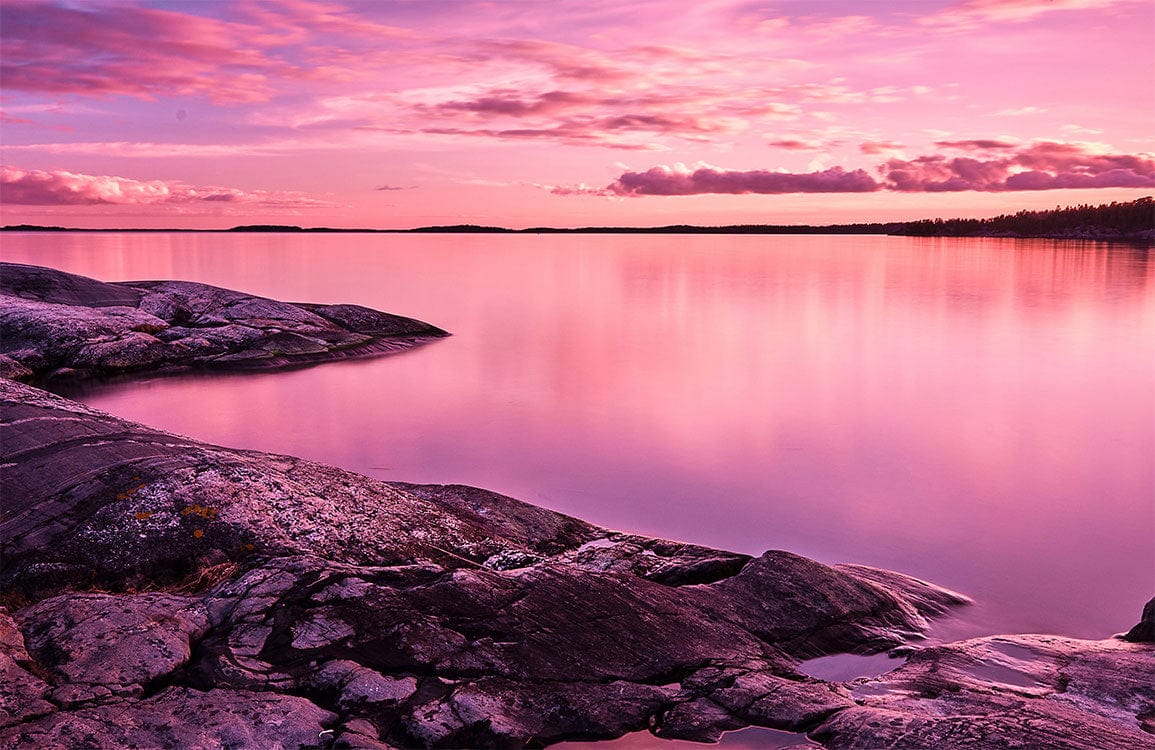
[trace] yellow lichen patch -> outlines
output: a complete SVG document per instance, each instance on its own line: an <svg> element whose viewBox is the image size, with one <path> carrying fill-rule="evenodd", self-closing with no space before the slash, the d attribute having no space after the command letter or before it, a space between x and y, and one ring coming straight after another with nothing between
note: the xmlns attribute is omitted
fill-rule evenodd
<svg viewBox="0 0 1155 750"><path fill-rule="evenodd" d="M144 520L149 518L153 515L153 511L139 511L134 514L135 520Z"/></svg>
<svg viewBox="0 0 1155 750"><path fill-rule="evenodd" d="M195 515L210 520L217 518L218 513L217 509L197 504L195 505L187 506L181 510L181 516Z"/></svg>
<svg viewBox="0 0 1155 750"><path fill-rule="evenodd" d="M204 536L204 531L201 529L195 529L193 532L193 536L196 538L200 538Z"/></svg>
<svg viewBox="0 0 1155 750"><path fill-rule="evenodd" d="M140 485L121 492L116 495L116 499L120 500L124 500L128 499L143 489L143 485ZM133 480L139 481L139 476L135 476Z"/></svg>

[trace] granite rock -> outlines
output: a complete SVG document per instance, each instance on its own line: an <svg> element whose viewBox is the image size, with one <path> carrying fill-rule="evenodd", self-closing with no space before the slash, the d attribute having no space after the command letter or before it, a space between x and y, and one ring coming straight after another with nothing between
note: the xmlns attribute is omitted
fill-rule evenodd
<svg viewBox="0 0 1155 750"><path fill-rule="evenodd" d="M1155 746L1155 647L1115 639L1092 641L1041 635L987 637L914 651L901 667L883 676L846 683L859 705L835 713L809 734L831 750L897 747L912 750L936 750L940 748L1047 748L1057 750L1137 750Z"/></svg>
<svg viewBox="0 0 1155 750"><path fill-rule="evenodd" d="M178 281L104 282L51 269L12 263L1 263L0 278L0 376L27 381L104 378L134 373L176 372L193 369L269 369L402 350L447 334L443 330L422 322L353 305L291 304L197 283Z"/></svg>
<svg viewBox="0 0 1155 750"><path fill-rule="evenodd" d="M1143 609L1141 620L1122 637L1127 641L1145 643L1155 643L1155 598L1151 598L1145 605Z"/></svg>
<svg viewBox="0 0 1155 750"><path fill-rule="evenodd" d="M388 484L301 459L221 448L142 427L24 384L0 379L0 433L6 452L0 475L9 497L0 514L5 566L0 579L20 630L6 653L27 697L4 738L47 744L85 737L110 744L141 742L147 727L192 728L172 713L172 695L186 696L199 712L232 711L216 699L241 690L261 711L286 698L308 703L285 727L281 742L306 737L344 746L521 746L578 737L607 739L644 728L665 736L710 740L723 730L753 724L799 728L846 703L846 697L794 671L798 661L816 654L874 649L903 642L925 626L926 618L966 599L917 579L853 568L835 569L780 551L755 557L619 533L476 488Z"/></svg>

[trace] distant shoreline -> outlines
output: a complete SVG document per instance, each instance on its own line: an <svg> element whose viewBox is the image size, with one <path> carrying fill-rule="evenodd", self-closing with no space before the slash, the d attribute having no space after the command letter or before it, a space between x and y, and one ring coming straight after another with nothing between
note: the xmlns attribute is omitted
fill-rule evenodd
<svg viewBox="0 0 1155 750"><path fill-rule="evenodd" d="M871 225L791 226L736 225L719 227L684 225L652 227L592 227L570 228L538 227L522 229L479 226L434 226L405 229L380 229L276 226L258 227L241 226L224 229L150 228L84 228L24 225L0 226L0 232L53 233L111 233L158 234L181 233L246 234L509 234L678 235L858 235L965 238L1042 239L1093 241L1115 241L1146 243L1155 242L1155 230L1124 234L1092 229L1080 232L1024 234L1003 232L975 234L925 234L887 228L877 228Z"/></svg>
<svg viewBox="0 0 1155 750"><path fill-rule="evenodd" d="M645 227L601 226L571 228L535 227L522 229L466 224L427 226L405 229L306 227L291 225L257 224L235 226L227 229L143 229L135 228L91 229L23 224L0 227L0 232L35 232L206 233L361 233L384 234L438 233L445 234L695 234L718 235L870 235L1092 240L1149 243L1155 240L1155 198L1148 196L1131 202L1061 208L1045 211L1025 211L983 219L929 219L905 222L882 222L820 225L783 225L743 224L712 226L681 224Z"/></svg>

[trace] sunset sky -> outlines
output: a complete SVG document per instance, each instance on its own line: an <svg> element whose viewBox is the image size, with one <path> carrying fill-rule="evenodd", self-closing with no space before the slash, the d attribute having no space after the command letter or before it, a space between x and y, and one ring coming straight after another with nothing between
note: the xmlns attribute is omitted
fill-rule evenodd
<svg viewBox="0 0 1155 750"><path fill-rule="evenodd" d="M221 228L248 223L391 228L460 223L537 226L843 222L984 215L1063 204L1128 200L1155 192L1155 2L1148 0L729 0L420 1L208 0L137 2L1 0L0 221L86 227Z"/></svg>

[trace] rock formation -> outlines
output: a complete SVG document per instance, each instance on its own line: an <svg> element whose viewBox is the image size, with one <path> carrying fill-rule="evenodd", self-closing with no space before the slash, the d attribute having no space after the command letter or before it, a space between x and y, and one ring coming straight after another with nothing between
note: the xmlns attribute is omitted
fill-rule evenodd
<svg viewBox="0 0 1155 750"><path fill-rule="evenodd" d="M174 692L208 701L215 691L246 691L273 705L280 696L307 697L326 711L294 712L294 717L337 728L355 720L396 745L516 745L575 737L606 738L647 727L667 736L709 738L748 719L796 730L849 703L846 696L793 670L799 659L845 650L876 650L901 643L963 597L905 576L852 566L831 568L782 551L756 558L615 532L474 488L390 484L289 457L223 449L145 428L22 384L0 380L6 502L3 518L4 570L0 577L24 643L10 657L28 707L14 736L34 743L101 722L110 742L128 742L118 711L169 712ZM779 714L745 705L744 695L708 697L734 682L757 684L762 695L792 696L790 709Z"/></svg>
<svg viewBox="0 0 1155 750"><path fill-rule="evenodd" d="M192 282L158 281L107 283L38 266L4 263L0 265L0 376L23 380L106 377L135 372L175 372L193 369L268 369L399 350L448 334L429 324L353 305L291 304Z"/></svg>
<svg viewBox="0 0 1155 750"><path fill-rule="evenodd" d="M877 678L834 683L808 677L796 668L804 659L837 652L872 653L906 643L965 597L901 574L855 565L829 566L776 550L756 558L688 544L623 534L476 488L387 483L297 458L221 448L141 426L21 383L0 378L0 541L3 545L0 622L0 747L538 747L568 739L608 739L644 729L663 737L708 741L747 725L805 733L830 748L1048 747L1094 750L1155 747L1155 646L1118 640L1083 641L1047 636L1003 636L919 649L904 645L894 671ZM51 272L24 271L24 279L49 278L36 303L58 310L102 310L175 283L110 285ZM75 359L95 345L90 337L67 338L41 309L39 333L25 335L13 359L41 376L77 369ZM366 329L379 312L337 312L345 331ZM26 303L4 307L25 316Z"/></svg>

